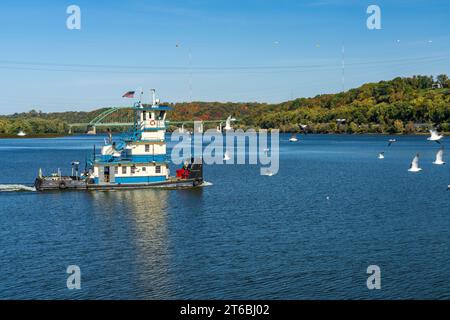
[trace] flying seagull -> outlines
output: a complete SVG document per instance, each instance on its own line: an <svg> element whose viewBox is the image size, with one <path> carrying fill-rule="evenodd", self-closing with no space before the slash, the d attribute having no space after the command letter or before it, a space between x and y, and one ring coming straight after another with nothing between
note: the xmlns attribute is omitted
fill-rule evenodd
<svg viewBox="0 0 450 320"><path fill-rule="evenodd" d="M443 135L439 135L437 131L438 130L432 129L430 131L429 129L431 136L427 138L427 140L432 141L434 141L440 144L441 143L440 141L443 137Z"/></svg>
<svg viewBox="0 0 450 320"><path fill-rule="evenodd" d="M299 126L302 131L305 135L307 135L307 131L308 125L300 124L299 125Z"/></svg>
<svg viewBox="0 0 450 320"><path fill-rule="evenodd" d="M413 160L408 170L408 171L413 172L418 172L422 170L419 166L419 154L416 154L416 155Z"/></svg>
<svg viewBox="0 0 450 320"><path fill-rule="evenodd" d="M443 148L441 147L437 153L436 156L436 160L432 163L436 165L442 165L446 163L443 160Z"/></svg>
<svg viewBox="0 0 450 320"><path fill-rule="evenodd" d="M340 126L346 122L346 119L339 118L341 119L336 119L337 127L339 130L340 128Z"/></svg>
<svg viewBox="0 0 450 320"><path fill-rule="evenodd" d="M389 139L388 142L388 148L390 146L398 140L394 139Z"/></svg>
<svg viewBox="0 0 450 320"><path fill-rule="evenodd" d="M384 152L380 152L382 153L379 153L378 159L384 159L385 157L384 156Z"/></svg>

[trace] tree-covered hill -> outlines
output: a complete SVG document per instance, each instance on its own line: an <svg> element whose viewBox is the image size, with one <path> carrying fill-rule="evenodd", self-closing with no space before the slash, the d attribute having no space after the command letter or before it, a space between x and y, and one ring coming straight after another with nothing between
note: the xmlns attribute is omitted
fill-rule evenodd
<svg viewBox="0 0 450 320"><path fill-rule="evenodd" d="M378 83L369 83L343 93L318 95L312 98L302 98L278 104L238 103L214 103L196 102L188 104L175 104L170 118L174 120L203 119L201 120L223 119L231 114L240 120L239 125L246 127L278 128L284 131L299 131L298 123L307 124L312 132L341 132L356 133L360 132L387 133L412 133L421 129L414 126L418 124L440 125L442 130L450 132L450 81L446 75L440 75L436 80L432 77L422 76L417 76L409 78L396 78L390 81L382 81ZM340 126L336 124L336 119L346 119L345 124Z"/></svg>
<svg viewBox="0 0 450 320"><path fill-rule="evenodd" d="M170 104L175 108L169 113L168 118L173 121L196 120L210 120L225 119L231 114L239 120L236 126L244 128L278 128L284 131L299 131L298 123L307 124L312 132L325 133L339 132L356 133L412 133L426 130L416 124L440 125L442 131L450 132L450 81L446 75L441 75L435 78L428 76L416 76L408 78L396 78L392 80L366 84L343 93L319 95L311 98L301 98L277 104L200 102ZM16 134L20 129L32 134L67 133L69 123L86 123L106 109L98 109L91 112L73 112L45 113L33 111L5 116L0 116L0 134ZM131 109L118 111L115 117L119 119L131 118ZM336 119L346 119L345 124L337 126Z"/></svg>

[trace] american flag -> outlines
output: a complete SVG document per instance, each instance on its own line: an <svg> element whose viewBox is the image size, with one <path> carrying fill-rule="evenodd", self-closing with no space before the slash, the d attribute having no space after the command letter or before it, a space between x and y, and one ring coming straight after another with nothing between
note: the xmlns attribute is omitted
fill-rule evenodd
<svg viewBox="0 0 450 320"><path fill-rule="evenodd" d="M129 91L127 92L121 97L126 98L134 98L135 92L136 91Z"/></svg>

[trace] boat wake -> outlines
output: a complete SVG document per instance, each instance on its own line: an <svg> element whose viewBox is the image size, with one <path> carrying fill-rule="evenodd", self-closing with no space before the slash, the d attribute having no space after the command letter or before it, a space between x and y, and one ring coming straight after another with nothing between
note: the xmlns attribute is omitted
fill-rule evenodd
<svg viewBox="0 0 450 320"><path fill-rule="evenodd" d="M199 186L204 187L209 186L213 186L213 183L205 181Z"/></svg>
<svg viewBox="0 0 450 320"><path fill-rule="evenodd" d="M25 191L29 191L33 192L37 190L33 187L20 184L0 184L0 192L12 192Z"/></svg>

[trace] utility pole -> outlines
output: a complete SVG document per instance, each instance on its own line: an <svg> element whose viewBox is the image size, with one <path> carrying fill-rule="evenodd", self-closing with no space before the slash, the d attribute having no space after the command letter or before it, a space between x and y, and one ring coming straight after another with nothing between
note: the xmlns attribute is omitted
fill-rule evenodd
<svg viewBox="0 0 450 320"><path fill-rule="evenodd" d="M342 48L342 92L345 92L345 47L343 43Z"/></svg>
<svg viewBox="0 0 450 320"><path fill-rule="evenodd" d="M187 46L188 54L188 78L189 76L188 82L189 98L189 102L192 102L192 91L193 93L192 84L192 51L190 46ZM178 44L177 43L176 48L183 48L183 46L182 44Z"/></svg>
<svg viewBox="0 0 450 320"><path fill-rule="evenodd" d="M188 102L192 102L192 90L193 92L192 85L192 52L190 46L189 49L189 54L188 52L189 58L189 95L190 101Z"/></svg>

